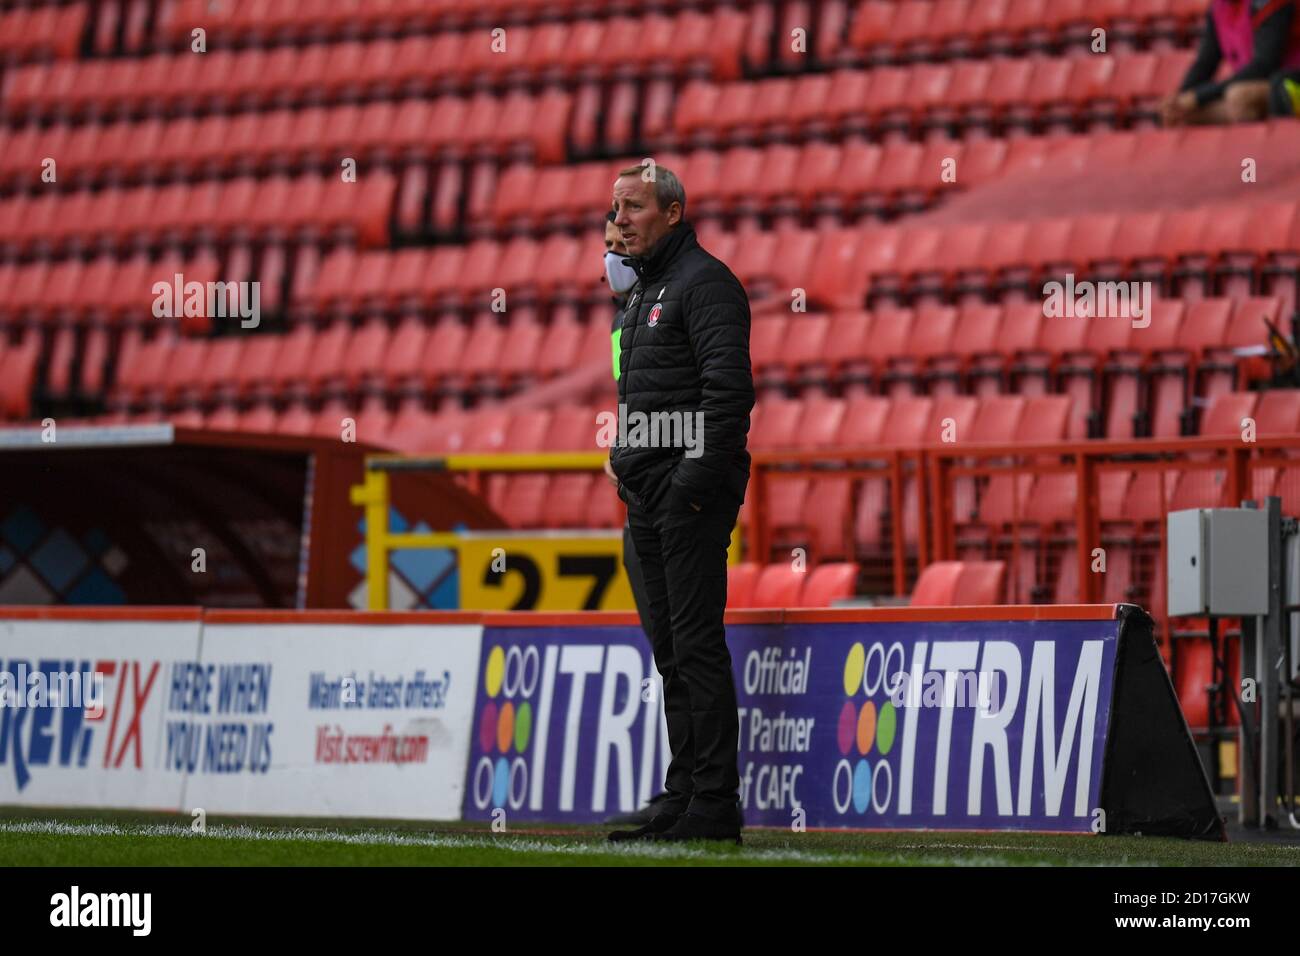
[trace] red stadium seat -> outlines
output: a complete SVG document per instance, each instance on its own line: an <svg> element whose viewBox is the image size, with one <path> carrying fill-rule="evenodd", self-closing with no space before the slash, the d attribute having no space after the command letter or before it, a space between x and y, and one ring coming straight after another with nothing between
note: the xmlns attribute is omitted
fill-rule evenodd
<svg viewBox="0 0 1300 956"><path fill-rule="evenodd" d="M352 346L353 333L347 323L336 323L316 334L306 366L306 381L313 391L320 391L328 384L334 384L337 389L345 386L344 375L344 364Z"/></svg>
<svg viewBox="0 0 1300 956"><path fill-rule="evenodd" d="M1073 475L1045 475L1035 478L1028 474L1013 475L994 475L990 479L979 501L979 521L985 524L996 525L1010 524L1017 521L1032 520L1031 511L1040 492L1058 500L1065 490L1058 487L1062 480L1073 483ZM1015 427L1014 440L1028 444L1064 441L1067 437L1073 399L1065 395L1046 395L1024 401ZM981 415L996 414L994 400L986 398L981 406Z"/></svg>
<svg viewBox="0 0 1300 956"><path fill-rule="evenodd" d="M954 596L958 582L964 569L963 561L939 561L929 565L921 572L913 589L911 600L912 606L950 606L955 604Z"/></svg>
<svg viewBox="0 0 1300 956"><path fill-rule="evenodd" d="M317 417L305 401L294 401L275 419L275 430L277 434L306 436L316 433L317 424Z"/></svg>
<svg viewBox="0 0 1300 956"><path fill-rule="evenodd" d="M513 528L527 528L536 527L542 524L547 504L548 489L553 477L543 474L495 475L489 479L487 492L488 502ZM547 436L552 424L552 412L548 409L536 409L515 414L506 431L504 448L512 452L539 452L545 449Z"/></svg>
<svg viewBox="0 0 1300 956"><path fill-rule="evenodd" d="M731 608L746 608L753 607L754 590L763 567L756 563L746 562L727 566L727 598L726 607Z"/></svg>
<svg viewBox="0 0 1300 956"><path fill-rule="evenodd" d="M800 599L806 575L804 571L795 570L789 561L766 565L760 573L756 582L752 599L754 607L767 608L791 608L800 606Z"/></svg>
<svg viewBox="0 0 1300 956"><path fill-rule="evenodd" d="M797 429L803 413L803 406L801 402L782 399L765 399L761 405L761 410L756 410L756 421L751 427L749 446L752 451L771 451L795 448L798 443Z"/></svg>
<svg viewBox="0 0 1300 956"><path fill-rule="evenodd" d="M203 362L196 372L193 384L200 394L213 395L236 379L249 339L242 335L235 334L216 339L206 351Z"/></svg>
<svg viewBox="0 0 1300 956"><path fill-rule="evenodd" d="M385 373L384 360L390 342L390 329L382 320L371 320L356 330L342 358L339 369L346 387L356 389L369 380L377 379Z"/></svg>
<svg viewBox="0 0 1300 956"><path fill-rule="evenodd" d="M830 607L837 601L854 597L859 567L854 563L831 563L818 566L808 576L800 596L801 607Z"/></svg>
<svg viewBox="0 0 1300 956"><path fill-rule="evenodd" d="M1228 489L1225 472L1217 470L1192 469L1179 473L1170 501L1169 510L1176 511L1199 507L1234 507L1239 502L1227 500ZM1253 420L1259 396L1256 392L1240 393L1227 392L1219 394L1207 410L1200 431L1202 437L1239 438L1245 433L1247 419ZM1244 488L1240 490L1242 497L1250 494L1251 488ZM1199 460L1199 455L1187 455L1190 462Z"/></svg>
<svg viewBox="0 0 1300 956"><path fill-rule="evenodd" d="M1005 603L1006 576L1006 563L1001 561L964 561L964 567L953 590L953 603L959 606L995 605Z"/></svg>
<svg viewBox="0 0 1300 956"><path fill-rule="evenodd" d="M316 334L309 326L301 326L283 337L275 363L269 371L268 382L274 388L281 391L294 383L305 383L311 370L310 363L315 344Z"/></svg>

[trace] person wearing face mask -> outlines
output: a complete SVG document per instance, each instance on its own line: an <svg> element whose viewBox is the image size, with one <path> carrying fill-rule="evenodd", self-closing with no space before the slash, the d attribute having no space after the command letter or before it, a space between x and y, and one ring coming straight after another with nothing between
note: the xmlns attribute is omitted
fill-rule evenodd
<svg viewBox="0 0 1300 956"><path fill-rule="evenodd" d="M618 228L614 224L616 214L611 210L606 214L605 225L605 251L604 262L606 279L610 286L614 301L620 313L626 303L627 295L638 280L636 272L629 261L627 251ZM615 378L619 377L616 363L615 365ZM619 327L616 320L615 328Z"/></svg>
<svg viewBox="0 0 1300 956"><path fill-rule="evenodd" d="M628 296L638 280L636 272L627 261L627 253L618 228L614 225L615 213L610 210L605 219L605 241L604 268L615 308L612 329L613 376L616 382L619 377L619 358L621 330ZM623 560L643 630L649 638L645 609L648 605L641 566L632 539L630 526L625 522L623 533ZM668 795L662 790L640 810L608 816L604 822L610 825L644 826L657 815ZM604 466L607 477L617 488L617 479L608 458Z"/></svg>

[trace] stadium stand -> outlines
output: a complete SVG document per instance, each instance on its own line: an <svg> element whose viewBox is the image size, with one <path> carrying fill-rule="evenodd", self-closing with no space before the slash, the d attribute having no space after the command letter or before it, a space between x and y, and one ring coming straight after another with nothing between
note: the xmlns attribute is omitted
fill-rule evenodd
<svg viewBox="0 0 1300 956"><path fill-rule="evenodd" d="M595 414L609 405L609 315L597 234L613 173L648 156L680 173L702 241L745 282L754 310L750 348L759 392L749 447L774 463L759 504L751 494L741 524L765 524L769 547L731 568L731 607L825 606L866 592L931 604L1078 600L1077 477L1058 468L1062 453L1014 454L1015 447L1233 437L1250 417L1263 437L1300 431L1300 391L1272 389L1258 355L1271 325L1291 337L1300 271L1298 125L1278 120L1226 129L1158 129L1156 101L1183 78L1205 13L1201 0L818 0L814 2L650 3L628 17L625 5L457 0L364 3L110 0L94 3L30 3L0 13L0 419L172 423L231 432L332 435L350 415L363 442L406 452L593 450ZM1163 617L1160 525L1168 509L1227 501L1223 462L1204 450L1160 471L1135 452L1099 476L1097 512L1111 560L1103 598L1142 601ZM622 505L597 474L492 476L485 497L512 528L618 527ZM1068 273L1098 281L1152 281L1149 325L1045 317L1040 289ZM933 483L901 456L942 443L950 426L962 444L997 448L951 484L952 559L934 560ZM155 282L258 282L263 321L250 330L211 314L158 314ZM1175 660L1175 682L1193 725L1204 727L1209 645L1191 637ZM1251 469L1251 494L1280 493L1290 514L1300 507L1300 470L1284 453ZM1269 171L1242 196L1242 157ZM792 571L788 553L807 547L809 572ZM1106 53L1089 50L1096 26L1107 29ZM782 475L810 455L821 470ZM206 30L207 53L191 48L196 27ZM805 51L782 41L804 29Z"/></svg>

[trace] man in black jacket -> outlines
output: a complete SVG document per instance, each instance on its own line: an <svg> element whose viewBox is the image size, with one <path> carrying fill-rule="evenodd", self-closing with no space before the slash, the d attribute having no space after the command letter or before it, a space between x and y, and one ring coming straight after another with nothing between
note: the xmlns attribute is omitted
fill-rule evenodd
<svg viewBox="0 0 1300 956"><path fill-rule="evenodd" d="M610 288L614 306L611 341L613 377L616 383L620 375L620 364L619 360L623 319L628 297L638 278L634 270L628 264L628 254L619 229L615 224L616 215L612 210L607 213L605 227L605 253L604 257L605 279ZM625 522L623 533L623 563L643 630L649 639L648 599L645 590L644 579L629 525ZM606 824L636 827L645 825L657 815L662 805L669 795L661 790L649 800L646 805L630 812L619 812L604 818ZM610 463L606 460L605 471L611 482L617 487L618 481Z"/></svg>
<svg viewBox="0 0 1300 956"><path fill-rule="evenodd" d="M614 185L612 209L639 280L629 296L620 336L619 428L610 456L642 569L649 606L649 630L657 668L662 675L671 759L659 812L646 826L611 834L611 839L740 840L737 703L731 662L724 631L727 549L750 474L746 438L755 395L749 353L750 312L745 291L730 269L699 246L693 227L684 220L685 192L678 178L667 168L651 165L622 171Z"/></svg>

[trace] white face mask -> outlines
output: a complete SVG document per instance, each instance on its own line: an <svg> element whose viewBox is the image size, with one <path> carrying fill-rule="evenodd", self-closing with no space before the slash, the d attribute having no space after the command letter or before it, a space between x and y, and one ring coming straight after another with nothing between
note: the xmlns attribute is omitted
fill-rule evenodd
<svg viewBox="0 0 1300 956"><path fill-rule="evenodd" d="M630 257L611 251L606 251L604 259L605 271L611 288L615 293L622 294L627 292L636 284L638 277L634 269L630 266L625 264L623 260Z"/></svg>

